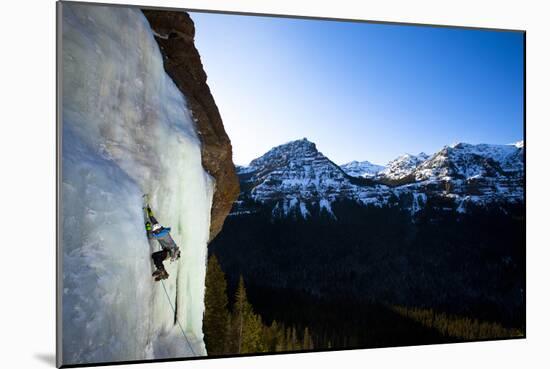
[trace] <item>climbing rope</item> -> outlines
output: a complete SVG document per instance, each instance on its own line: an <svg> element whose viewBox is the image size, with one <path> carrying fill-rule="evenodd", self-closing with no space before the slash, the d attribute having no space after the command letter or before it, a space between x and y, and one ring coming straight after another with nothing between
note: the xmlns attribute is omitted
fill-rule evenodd
<svg viewBox="0 0 550 369"><path fill-rule="evenodd" d="M187 342L190 349L194 356L197 356L193 349L193 348L182 327L177 316L177 315L176 311L172 303L166 288L163 280L161 280L162 285L167 298L172 309L173 310L175 319L184 337Z"/></svg>
<svg viewBox="0 0 550 369"><path fill-rule="evenodd" d="M175 319L190 349L194 356L197 356L187 336L184 331L182 326L177 316L177 313L166 288L163 280L161 280L162 286L169 303L170 306L173 311ZM145 204L142 209L142 210L147 211L148 205L148 194L144 194L143 197ZM146 230L150 229L147 229L147 225L149 221L149 215L150 214L146 213L145 218L146 225ZM150 241L148 237L148 242L150 245ZM159 246L159 250L161 249Z"/></svg>

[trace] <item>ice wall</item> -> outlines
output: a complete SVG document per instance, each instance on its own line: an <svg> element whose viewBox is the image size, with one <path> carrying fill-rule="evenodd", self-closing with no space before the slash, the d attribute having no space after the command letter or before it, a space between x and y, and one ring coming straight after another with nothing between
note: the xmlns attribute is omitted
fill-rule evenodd
<svg viewBox="0 0 550 369"><path fill-rule="evenodd" d="M201 165L200 144L191 114L186 107L185 99L164 71L162 58L148 23L138 9L64 3L62 7L62 209L62 232L61 236L63 277L62 304L63 364L177 357L206 353L203 341L202 320L204 309L204 282L213 190L213 181ZM149 244L144 231L141 196L146 192L150 194L152 206L161 224L172 227L172 234L182 251L182 259L172 264L166 262L170 278L164 282L172 300L177 305L177 316L191 342L190 348L174 320L174 314L160 284L153 281L150 254L158 249L156 242Z"/></svg>

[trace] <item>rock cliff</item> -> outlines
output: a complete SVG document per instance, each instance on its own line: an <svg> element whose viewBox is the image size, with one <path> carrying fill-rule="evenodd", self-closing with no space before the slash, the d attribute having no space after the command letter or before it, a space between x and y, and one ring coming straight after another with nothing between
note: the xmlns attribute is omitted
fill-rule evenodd
<svg viewBox="0 0 550 369"><path fill-rule="evenodd" d="M221 117L207 82L207 76L204 70L199 53L194 44L195 29L194 24L187 12L180 12L156 10L142 10L155 34L155 38L163 55L164 67L167 73L187 99L188 104L196 123L202 145L202 164L206 171L215 179L216 183L211 215L210 241L222 230L223 223L239 193L239 183L232 160L232 149L230 140L225 131Z"/></svg>

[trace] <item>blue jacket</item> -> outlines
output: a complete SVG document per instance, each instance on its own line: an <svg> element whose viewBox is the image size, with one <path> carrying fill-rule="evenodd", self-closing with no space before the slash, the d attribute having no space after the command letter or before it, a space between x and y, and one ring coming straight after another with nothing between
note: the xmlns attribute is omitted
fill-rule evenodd
<svg viewBox="0 0 550 369"><path fill-rule="evenodd" d="M160 231L156 233L152 232L152 236L157 239L161 238L166 235L171 231L171 228L169 227L165 227L167 228L162 227Z"/></svg>
<svg viewBox="0 0 550 369"><path fill-rule="evenodd" d="M171 256L177 249L178 251L178 247L175 242L172 238L170 234L171 228L169 227L166 228L162 227L160 231L156 232L151 232L152 237L158 240L158 241L160 245L163 250L169 250Z"/></svg>

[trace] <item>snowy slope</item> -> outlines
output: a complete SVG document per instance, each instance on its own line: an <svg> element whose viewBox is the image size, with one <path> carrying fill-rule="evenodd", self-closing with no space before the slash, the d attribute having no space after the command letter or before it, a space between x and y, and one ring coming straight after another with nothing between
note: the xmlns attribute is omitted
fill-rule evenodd
<svg viewBox="0 0 550 369"><path fill-rule="evenodd" d="M417 155L406 154L402 155L395 159L391 161L386 165L385 169L377 173L378 177L385 178L392 180L399 180L404 178L412 174L417 167L426 160L429 156L423 152Z"/></svg>
<svg viewBox="0 0 550 369"><path fill-rule="evenodd" d="M64 364L173 357L205 354L202 329L205 265L214 182L201 166L200 143L184 98L164 70L161 56L146 19L138 9L79 5L65 3L62 9L63 67L62 97L62 217L63 221L61 238L63 275L62 328L63 340L62 355ZM150 193L152 206L160 222L172 228L172 234L182 251L181 260L166 267L171 276L165 283L171 299L177 306L177 316L191 342L191 348L174 323L174 314L160 284L155 284L151 278L152 266L150 255L159 245L150 246L144 231L141 198L144 192Z"/></svg>
<svg viewBox="0 0 550 369"><path fill-rule="evenodd" d="M386 168L380 165L374 164L368 161L353 161L339 166L349 175L354 177L358 177L371 178L375 176L380 172Z"/></svg>

